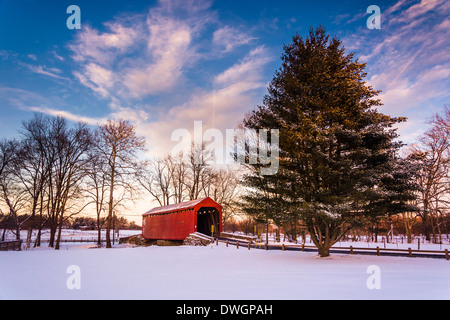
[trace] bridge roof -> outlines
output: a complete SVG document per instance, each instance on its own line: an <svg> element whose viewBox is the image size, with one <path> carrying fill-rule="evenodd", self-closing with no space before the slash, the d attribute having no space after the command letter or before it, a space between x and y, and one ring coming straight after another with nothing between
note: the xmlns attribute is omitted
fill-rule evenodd
<svg viewBox="0 0 450 320"><path fill-rule="evenodd" d="M198 206L204 203L207 206L221 206L209 197L205 197L207 198L203 198L170 205L161 207L156 207L143 214L143 216L145 216L157 214L166 213L182 210L193 209L197 206Z"/></svg>

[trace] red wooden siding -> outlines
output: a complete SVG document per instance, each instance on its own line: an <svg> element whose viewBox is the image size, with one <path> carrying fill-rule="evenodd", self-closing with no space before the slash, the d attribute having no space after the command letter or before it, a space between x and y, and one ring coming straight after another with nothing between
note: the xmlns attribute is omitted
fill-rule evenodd
<svg viewBox="0 0 450 320"><path fill-rule="evenodd" d="M146 239L171 240L184 240L189 234L197 231L197 212L203 208L213 208L217 210L218 214L218 225L215 226L216 231L223 232L222 219L222 208L219 204L208 197L208 198L201 199L164 207L155 208L151 210L143 215L143 237ZM220 230L216 230L218 226Z"/></svg>

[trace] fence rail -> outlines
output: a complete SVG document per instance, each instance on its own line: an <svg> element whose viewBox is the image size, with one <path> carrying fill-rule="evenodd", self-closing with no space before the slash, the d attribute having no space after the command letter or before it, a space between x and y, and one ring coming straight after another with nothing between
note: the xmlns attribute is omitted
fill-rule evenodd
<svg viewBox="0 0 450 320"><path fill-rule="evenodd" d="M381 248L364 248L350 246L350 247L330 247L330 253L355 254L385 256L412 257L435 258L450 260L449 250L447 249L441 251L435 250L417 250L409 248L407 249ZM292 251L312 252L316 252L318 251L317 247L302 244L301 246L297 245L286 245L284 244L280 245L276 244L252 243L244 241L240 241L233 239L221 237L218 240L227 244L234 244L238 249L240 245L247 246L250 251L251 246L256 249Z"/></svg>
<svg viewBox="0 0 450 320"><path fill-rule="evenodd" d="M74 239L70 238L72 239L62 239L61 238L60 243L97 243L99 239L95 238L90 238ZM42 238L41 243L47 243L51 241L48 239L43 239ZM101 239L101 242L106 242L106 239ZM117 242L118 240L119 239L114 240ZM111 240L112 242L112 239Z"/></svg>
<svg viewBox="0 0 450 320"><path fill-rule="evenodd" d="M21 249L22 244L22 240L14 240L10 241L0 241L0 251L7 251L11 250L16 251L20 251Z"/></svg>

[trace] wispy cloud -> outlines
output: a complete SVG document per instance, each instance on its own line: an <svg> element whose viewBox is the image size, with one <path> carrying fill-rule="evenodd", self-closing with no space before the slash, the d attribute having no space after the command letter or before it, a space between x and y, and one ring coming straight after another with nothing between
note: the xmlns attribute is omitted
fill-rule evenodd
<svg viewBox="0 0 450 320"><path fill-rule="evenodd" d="M52 51L51 52L51 53L56 59L60 61L64 61L66 59L60 55L54 50Z"/></svg>
<svg viewBox="0 0 450 320"><path fill-rule="evenodd" d="M65 80L70 81L70 79L66 77L60 75L63 71L57 68L39 65L35 65L23 64L24 65L30 70L35 73L47 76L52 78Z"/></svg>
<svg viewBox="0 0 450 320"><path fill-rule="evenodd" d="M412 22L426 14L428 14L432 11L437 11L444 12L449 9L449 5L448 1L442 0L421 0L421 1L410 6L399 15L391 20L394 22ZM392 7L396 9L392 9L388 10L388 14L389 13L393 12L405 4L405 1L401 0Z"/></svg>
<svg viewBox="0 0 450 320"><path fill-rule="evenodd" d="M123 17L114 21L105 23L106 32L101 32L91 27L86 27L69 47L73 53L73 59L83 66L73 73L81 83L94 91L104 98L113 96L127 98L142 99L150 95L158 94L173 89L178 83L183 74L183 70L195 61L199 56L192 45L192 40L201 29L202 22L197 16L206 16L201 10L208 7L208 2L190 2L181 6L190 14L187 18L181 19L173 15L172 11L179 11L180 6L175 6L173 1L160 1L160 5L149 10L146 14ZM92 72L94 68L99 72L99 76Z"/></svg>
<svg viewBox="0 0 450 320"><path fill-rule="evenodd" d="M204 132L210 128L222 130L225 136L225 130L235 128L246 112L258 103L261 95L267 84L264 80L264 69L272 59L270 54L265 47L261 46L250 51L246 56L212 79L213 90L201 90L194 94L183 104L171 107L155 121L142 125L148 128L147 135L154 151L161 154L167 153L174 144L170 139L172 133L175 129L182 128L192 131L194 121L202 120Z"/></svg>
<svg viewBox="0 0 450 320"><path fill-rule="evenodd" d="M382 90L380 98L384 104L380 109L384 112L398 116L406 116L414 123L418 123L426 117L425 112L434 112L443 105L430 106L431 101L448 101L450 97L448 89L450 85L449 71L450 67L450 53L448 43L450 36L450 23L448 17L450 13L450 3L445 0L425 0L418 2L399 0L391 6L382 11L382 30L375 30L361 29L358 36L354 35L344 39L344 43L359 43L357 51L360 61L367 62L368 78L368 83L378 90ZM403 126L402 130L412 130L412 126ZM410 137L415 135L409 131L405 136Z"/></svg>
<svg viewBox="0 0 450 320"><path fill-rule="evenodd" d="M110 65L118 54L124 54L135 42L139 36L139 26L128 27L119 22L105 22L105 27L108 31L101 33L97 30L87 25L79 33L74 43L70 44L69 47L73 53L72 58L76 61L82 62L89 61L104 65Z"/></svg>
<svg viewBox="0 0 450 320"><path fill-rule="evenodd" d="M258 103L267 84L264 76L265 68L272 59L269 50L263 46L243 27L225 25L219 22L215 13L211 8L211 1L195 1L161 0L157 6L151 8L144 14L129 16L122 15L119 19L104 23L105 28L102 32L92 27L85 27L73 42L68 46L72 52L72 59L79 65L73 73L78 82L93 91L97 96L108 102L109 117L125 118L134 122L139 133L147 137L152 154L161 154L169 152L172 145L171 134L177 128L191 129L195 120L203 120L206 129L212 127L220 129L234 128L246 112ZM203 83L199 84L189 82L188 73L202 66L202 62L225 58L230 53L236 54L238 46L248 52L230 65L223 63L222 68L215 66L209 76L202 79ZM165 100L163 107L154 104L152 99L172 94L181 95L180 99L172 103ZM208 23L214 28L212 33L205 28ZM68 115L75 119L80 117L73 114Z"/></svg>
<svg viewBox="0 0 450 320"><path fill-rule="evenodd" d="M142 57L123 71L123 82L127 89L124 93L130 95L135 98L166 91L173 88L177 83L181 76L183 67L195 56L190 46L193 35L193 30L186 22L163 16L152 14L146 20L148 34L146 51Z"/></svg>
<svg viewBox="0 0 450 320"><path fill-rule="evenodd" d="M50 108L45 107L41 107L29 106L28 110L39 113L43 113L48 115L57 116L63 117L71 121L78 122L80 122L92 125L98 125L107 120L103 118L94 118L86 116L81 115L77 115L71 112L63 110L58 110Z"/></svg>
<svg viewBox="0 0 450 320"><path fill-rule="evenodd" d="M242 45L248 44L257 38L253 37L246 32L244 32L235 27L226 26L217 30L213 34L213 44L222 50L226 53L231 51L235 48Z"/></svg>
<svg viewBox="0 0 450 320"><path fill-rule="evenodd" d="M84 122L92 125L96 125L106 120L102 118L94 118L89 116L79 115L69 111L56 108L55 103L52 97L47 97L32 91L22 89L7 87L0 87L0 99L10 105L23 111L29 111L56 116L62 116L74 122Z"/></svg>
<svg viewBox="0 0 450 320"><path fill-rule="evenodd" d="M82 72L75 71L74 74L77 79L85 86L91 89L105 98L110 97L110 91L113 87L115 82L115 77L114 73L110 70L99 65L94 63L90 63L84 66Z"/></svg>
<svg viewBox="0 0 450 320"><path fill-rule="evenodd" d="M264 46L260 46L250 51L248 55L228 69L221 73L216 76L214 80L215 83L221 85L226 85L231 83L242 82L242 81L249 82L249 81L254 82L260 80L260 76L259 72L260 68L271 60L266 48Z"/></svg>

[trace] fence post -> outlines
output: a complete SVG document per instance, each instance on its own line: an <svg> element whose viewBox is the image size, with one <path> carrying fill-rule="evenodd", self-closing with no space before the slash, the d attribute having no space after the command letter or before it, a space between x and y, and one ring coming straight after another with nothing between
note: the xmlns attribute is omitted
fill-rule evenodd
<svg viewBox="0 0 450 320"><path fill-rule="evenodd" d="M283 242L282 247L282 251L285 251L285 244Z"/></svg>
<svg viewBox="0 0 450 320"><path fill-rule="evenodd" d="M353 254L353 248L354 247L350 246L350 254Z"/></svg>
<svg viewBox="0 0 450 320"><path fill-rule="evenodd" d="M250 242L248 242L248 250L250 250Z"/></svg>
<svg viewBox="0 0 450 320"><path fill-rule="evenodd" d="M302 252L304 252L304 243L302 243Z"/></svg>
<svg viewBox="0 0 450 320"><path fill-rule="evenodd" d="M239 242L237 240L236 244L236 248L239 249Z"/></svg>
<svg viewBox="0 0 450 320"><path fill-rule="evenodd" d="M376 247L377 251L377 256L380 256L380 250L378 246Z"/></svg>
<svg viewBox="0 0 450 320"><path fill-rule="evenodd" d="M412 257L412 252L411 248L408 248L409 256L411 259Z"/></svg>
<svg viewBox="0 0 450 320"><path fill-rule="evenodd" d="M446 260L450 260L449 255L448 249L445 249L445 254Z"/></svg>
<svg viewBox="0 0 450 320"><path fill-rule="evenodd" d="M228 240L226 240L226 247L228 247Z"/></svg>

